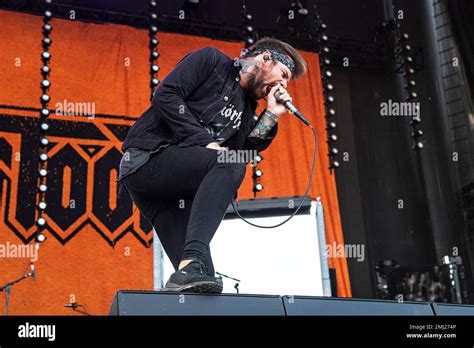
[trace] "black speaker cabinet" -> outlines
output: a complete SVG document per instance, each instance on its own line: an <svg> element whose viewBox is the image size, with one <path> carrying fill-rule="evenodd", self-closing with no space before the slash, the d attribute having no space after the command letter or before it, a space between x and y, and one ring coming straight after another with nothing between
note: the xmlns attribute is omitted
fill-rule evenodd
<svg viewBox="0 0 474 348"><path fill-rule="evenodd" d="M422 315L433 316L433 311L429 303L408 302L400 303L396 301L373 300L353 299L342 298L320 297L288 296L283 296L283 302L288 316L315 315L325 316L330 315L337 316L352 315L356 316L363 315L389 316L392 315L405 315L409 316L416 315Z"/></svg>
<svg viewBox="0 0 474 348"><path fill-rule="evenodd" d="M283 296L237 294L195 294L152 291L118 291L113 301L109 314L113 315L126 316L150 315L155 316L191 316L196 315L203 316L228 316L241 315L248 316L252 315L267 316L350 316L414 316L421 315L428 316L439 315L474 315L474 306L464 305L441 304L422 302L404 302L377 300L355 299L327 297Z"/></svg>
<svg viewBox="0 0 474 348"><path fill-rule="evenodd" d="M113 301L109 314L123 316L152 315L160 316L175 315L179 316L200 315L216 315L220 316L233 315L250 315L283 316L285 315L283 304L280 296L258 295L244 295L222 294L217 295L209 294L194 294L146 291L118 291Z"/></svg>

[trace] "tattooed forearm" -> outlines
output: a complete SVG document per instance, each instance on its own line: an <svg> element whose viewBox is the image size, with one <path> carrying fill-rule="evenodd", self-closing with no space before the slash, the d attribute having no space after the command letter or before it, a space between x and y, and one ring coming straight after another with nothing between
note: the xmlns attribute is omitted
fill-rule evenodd
<svg viewBox="0 0 474 348"><path fill-rule="evenodd" d="M241 72L243 73L247 72L253 67L259 68L260 64L257 59L253 58L245 58L247 59L242 59L240 60Z"/></svg>
<svg viewBox="0 0 474 348"><path fill-rule="evenodd" d="M257 137L263 139L265 139L268 134L273 127L277 122L278 121L278 117L274 114L268 110L265 110L264 114L261 116L256 125L249 135L249 137Z"/></svg>

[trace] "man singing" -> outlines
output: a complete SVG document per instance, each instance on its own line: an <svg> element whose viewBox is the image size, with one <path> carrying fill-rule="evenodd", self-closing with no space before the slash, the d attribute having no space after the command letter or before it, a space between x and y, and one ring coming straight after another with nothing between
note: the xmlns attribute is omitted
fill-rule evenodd
<svg viewBox="0 0 474 348"><path fill-rule="evenodd" d="M251 150L262 151L268 147L277 134L277 122L286 111L284 106L276 100L274 93L281 91L280 100L292 100L286 90L288 82L306 73L306 63L299 53L287 43L271 38L262 38L242 54L241 58L233 60L215 48L208 47L200 49L185 56L158 86L152 100L152 104L130 129L122 147L124 154L120 164L119 183L124 186L143 216L154 226L163 247L175 269L166 285L167 291L205 292L220 293L223 288L222 280L215 276L209 245L231 201L245 176L246 161L221 161L221 151ZM266 97L266 108L258 118L254 117L258 100Z"/></svg>

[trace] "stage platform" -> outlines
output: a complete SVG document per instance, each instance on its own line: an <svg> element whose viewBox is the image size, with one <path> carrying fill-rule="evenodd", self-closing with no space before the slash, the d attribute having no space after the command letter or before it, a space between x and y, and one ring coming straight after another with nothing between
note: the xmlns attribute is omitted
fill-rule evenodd
<svg viewBox="0 0 474 348"><path fill-rule="evenodd" d="M379 300L353 299L326 297L285 296L238 294L207 294L179 293L159 291L137 291L123 290L117 292L113 301L109 314L117 316L231 316L303 316L311 315L320 316L430 316L464 315L474 316L474 306L421 302L403 302Z"/></svg>

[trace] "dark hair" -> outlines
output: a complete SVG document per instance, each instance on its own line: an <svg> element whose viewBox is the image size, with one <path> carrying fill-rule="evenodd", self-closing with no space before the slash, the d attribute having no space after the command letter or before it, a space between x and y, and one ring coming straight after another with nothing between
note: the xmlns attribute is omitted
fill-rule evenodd
<svg viewBox="0 0 474 348"><path fill-rule="evenodd" d="M295 68L292 74L292 79L295 79L305 74L307 70L307 65L304 59L297 50L287 43L277 39L268 37L263 37L254 44L248 48L250 52L245 56L245 58L257 56L258 53L251 52L261 48L273 49L282 53L286 55L294 62Z"/></svg>

